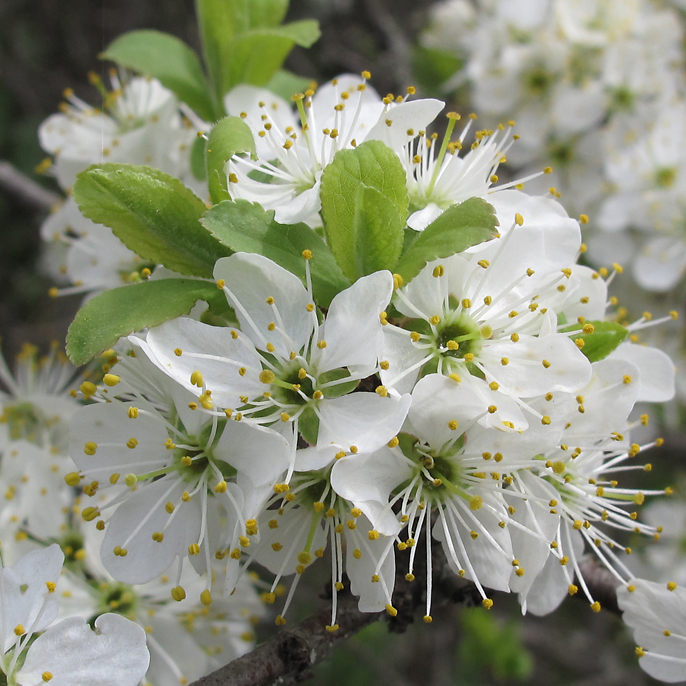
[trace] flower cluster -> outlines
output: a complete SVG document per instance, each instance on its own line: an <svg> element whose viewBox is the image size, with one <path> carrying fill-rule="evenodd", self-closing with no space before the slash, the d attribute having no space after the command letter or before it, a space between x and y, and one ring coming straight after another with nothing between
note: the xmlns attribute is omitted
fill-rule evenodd
<svg viewBox="0 0 686 686"><path fill-rule="evenodd" d="M465 61L462 70L445 86L451 89L468 82L473 106L491 121L504 116L515 118L522 143L514 148L508 160L522 170L553 163L554 170L552 195L562 193L564 206L570 211L590 214L595 234L589 242L590 256L597 263L616 260L632 262L634 277L643 289L666 292L678 283L686 270L681 222L684 194L681 168L685 165L682 152L684 92L681 15L673 8L645 1L617 2L559 0L469 3L464 0L449 0L436 5L422 40L427 48L459 55Z"/></svg>
<svg viewBox="0 0 686 686"><path fill-rule="evenodd" d="M212 125L157 80L111 73L112 91L94 77L105 104L100 112L69 93L63 111L42 124L40 137L60 186L75 193L43 226L44 237L55 244L54 269L74 284L55 293L90 292L69 333L68 350L80 363L101 355L80 380L56 352L39 364L33 349L24 351L16 378L0 365L3 383L0 481L6 490L0 522L11 538L5 561L65 553L61 612L91 617L103 635L130 619L145 628L151 660L143 684L186 684L247 651L253 642L252 624L284 593L283 577L294 576L275 621L283 625L303 573L321 557L330 562L331 618L326 630L336 632L338 595L348 583L361 611L397 613L393 598L399 569L409 583L423 577L426 623L432 622L433 568L442 557L454 574L472 582L489 610L493 591L516 593L523 612L544 615L578 592L596 613L601 607L580 561L589 549L620 584L633 584L627 533L659 536L660 528L640 521L637 509L647 497L666 493L624 479L651 468L636 457L661 439L640 446L630 434L649 420L635 412L636 402L665 402L674 395L675 367L665 352L638 343L638 332L678 316L630 321L607 289L621 268L594 270L577 261L586 250L579 225L551 193L525 194L522 184L554 171L538 162L552 151L593 149L601 120L613 141L641 128L667 87L652 78L675 59L671 45L649 52L650 36L671 25L669 13L610 5L599 24L589 4L528 3L526 13L495 4L482 25L462 1L449 6L476 26L466 73L475 82L475 101L488 115L517 114L522 143L512 121L477 130L474 116L456 133L459 114L449 111L445 135L429 132L445 103L407 93L382 97L367 83L371 74L345 75L285 100L267 89L240 83L209 103L230 115ZM8 683L56 679L69 654L48 631L33 644L20 673L14 668L29 638L6 643ZM568 164L575 202L595 201L595 182L577 171ZM640 79L623 58L626 41L638 42L650 55ZM509 159L527 170L515 181L499 184L498 169ZM45 629L41 608L26 635ZM555 115L541 121L540 104L552 101ZM642 217L640 209L617 200L626 216ZM568 44L549 33L550 16ZM257 564L271 573L271 581L258 580ZM137 681L148 666L136 658ZM624 163L639 177L633 157Z"/></svg>

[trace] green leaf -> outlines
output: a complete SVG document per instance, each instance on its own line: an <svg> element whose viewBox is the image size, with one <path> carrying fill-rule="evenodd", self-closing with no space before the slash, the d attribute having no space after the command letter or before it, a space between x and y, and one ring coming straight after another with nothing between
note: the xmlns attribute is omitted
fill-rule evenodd
<svg viewBox="0 0 686 686"><path fill-rule="evenodd" d="M226 298L213 282L188 279L162 279L143 282L106 291L89 300L79 311L69 329L67 337L67 353L74 364L81 365L111 347L119 338L188 313L199 299L212 303Z"/></svg>
<svg viewBox="0 0 686 686"><path fill-rule="evenodd" d="M470 247L491 239L496 236L499 223L492 206L482 199L475 197L449 208L433 222L410 244L396 268L396 272L400 274L406 283L416 276L427 263L435 259L446 258L461 252Z"/></svg>
<svg viewBox="0 0 686 686"><path fill-rule="evenodd" d="M195 178L200 181L206 180L207 174L205 159L206 151L206 140L204 137L198 136L195 140L192 146L190 160L192 173Z"/></svg>
<svg viewBox="0 0 686 686"><path fill-rule="evenodd" d="M382 269L393 270L401 253L408 210L408 197L405 172L396 153L379 141L369 141L352 150L340 150L324 171L321 184L321 200L327 240L344 274L353 281L360 277Z"/></svg>
<svg viewBox="0 0 686 686"><path fill-rule="evenodd" d="M315 299L322 307L327 307L336 294L350 285L336 262L330 249L316 232L305 224L283 225L274 222L274 212L265 210L258 204L240 200L222 202L206 212L201 222L222 244L234 251L262 254L300 278L305 280L305 261L302 255L303 250L310 250L313 256L309 263Z"/></svg>
<svg viewBox="0 0 686 686"><path fill-rule="evenodd" d="M206 231L198 221L206 209L206 205L178 180L151 167L116 164L106 164L92 167L79 174L73 188L73 194L83 214L93 221L110 227L115 235L129 248L145 259L164 266L180 274L211 278L215 261L231 253Z"/></svg>
<svg viewBox="0 0 686 686"><path fill-rule="evenodd" d="M236 153L248 153L255 159L255 142L251 131L247 124L238 117L226 117L217 122L210 133L206 148L206 155L207 175L211 199L215 204L231 198L227 188L228 182L225 172L226 163Z"/></svg>
<svg viewBox="0 0 686 686"><path fill-rule="evenodd" d="M205 59L213 85L216 100L221 101L225 93L240 82L264 86L280 67L295 43L308 48L319 36L318 23L310 20L294 22L285 26L279 26L285 15L288 5L288 0L196 0L197 12Z"/></svg>
<svg viewBox="0 0 686 686"><path fill-rule="evenodd" d="M595 362L604 359L618 347L627 337L629 332L626 328L615 322L609 321L595 321L591 322L585 322L594 326L594 332L590 334L580 334L571 336L575 341L579 339L584 341L581 351L591 362ZM576 325L569 328L578 328Z"/></svg>
<svg viewBox="0 0 686 686"><path fill-rule="evenodd" d="M297 93L305 91L309 86L311 79L304 78L286 70L278 70L266 85L266 88L283 98L289 102L292 96Z"/></svg>
<svg viewBox="0 0 686 686"><path fill-rule="evenodd" d="M265 86L280 68L295 44L309 48L320 36L317 21L308 20L290 23L282 27L253 29L238 36L233 42L222 69L223 78L222 85L222 95L238 84L245 83L261 86Z"/></svg>
<svg viewBox="0 0 686 686"><path fill-rule="evenodd" d="M185 102L204 119L210 121L215 119L215 112L208 86L198 55L180 39L168 34L151 30L137 30L122 35L107 47L100 57L156 78Z"/></svg>

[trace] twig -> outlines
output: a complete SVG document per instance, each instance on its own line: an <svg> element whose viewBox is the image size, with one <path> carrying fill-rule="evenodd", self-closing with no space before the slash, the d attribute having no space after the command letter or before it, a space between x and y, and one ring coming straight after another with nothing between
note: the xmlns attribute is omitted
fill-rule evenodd
<svg viewBox="0 0 686 686"><path fill-rule="evenodd" d="M310 676L311 667L329 657L335 646L370 624L380 619L381 615L372 613L361 613L357 608L357 600L350 595L339 598L337 621L340 628L334 633L327 632L324 627L330 620L330 611L327 607L306 619L290 630L284 630L249 653L196 682L191 686L268 686L276 681L285 686L297 683Z"/></svg>
<svg viewBox="0 0 686 686"><path fill-rule="evenodd" d="M60 203L63 199L58 195L45 189L21 172L16 169L11 163L0 160L0 187L26 204L35 208L41 211L48 212L56 205Z"/></svg>
<svg viewBox="0 0 686 686"><path fill-rule="evenodd" d="M386 620L390 632L403 632L414 619L414 615L424 606L425 572L419 559L415 567L416 581L407 583L400 570L397 574L393 602L399 614L391 619L384 613L361 613L357 608L357 599L346 593L341 593L338 602L337 622L340 628L334 633L326 632L325 627L330 621L330 608L325 608L301 622L292 629L281 630L277 635L259 646L251 652L193 683L191 686L269 686L273 684L292 686L310 677L314 665L329 658L335 647L373 622ZM433 561L434 605L457 604L473 606L479 603L480 597L472 583L462 580L451 572L443 555L437 554ZM589 589L605 608L618 614L615 590L617 583L614 577L589 556L581 559L581 569Z"/></svg>

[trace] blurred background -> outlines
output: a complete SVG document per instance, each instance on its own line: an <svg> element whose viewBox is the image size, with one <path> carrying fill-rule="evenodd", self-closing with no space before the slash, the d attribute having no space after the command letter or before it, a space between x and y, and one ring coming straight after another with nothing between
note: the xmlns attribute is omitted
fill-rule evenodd
<svg viewBox="0 0 686 686"><path fill-rule="evenodd" d="M318 667L310 683L329 686L370 685L479 686L490 684L567 684L575 686L638 686L655 682L638 669L632 642L618 617L608 610L594 615L586 603L568 599L557 613L547 618L521 617L516 599L496 594L494 611L451 605L436 609L433 625L411 624L405 633L388 633L385 622L373 624L338 650L332 662ZM64 90L71 87L84 101L97 105L101 97L86 77L89 71L103 72L106 67L96 57L116 36L134 29L156 29L174 34L199 50L193 0L0 0L0 157L48 190L59 194L58 184L34 170L45 157L37 141L38 125L58 108ZM427 22L433 0L292 0L288 19L318 18L323 36L309 52L296 47L285 67L321 83L342 72L372 71L372 84L383 95L416 84L423 94L437 95L439 86L460 64L456 58L413 47ZM45 347L51 340L62 341L82 296L52 299L46 294L53 283L37 271L41 250L39 231L45 212L0 187L0 330L3 352L9 361L26 341ZM676 467L684 460L677 435L669 452L651 458L655 465L651 477L659 488L676 479ZM314 571L301 585L302 598L290 621L306 616L324 603L319 597L327 579ZM268 621L259 631L263 639L274 629Z"/></svg>

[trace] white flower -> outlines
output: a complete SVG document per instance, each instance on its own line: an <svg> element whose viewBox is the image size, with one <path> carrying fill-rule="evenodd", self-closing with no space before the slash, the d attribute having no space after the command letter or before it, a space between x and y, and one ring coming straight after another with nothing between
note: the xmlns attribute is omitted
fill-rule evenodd
<svg viewBox="0 0 686 686"><path fill-rule="evenodd" d="M48 355L40 358L38 348L26 343L17 358L14 376L0 354L0 381L7 391L0 390L0 453L14 440L24 439L47 448L55 447L60 453L66 449L68 442L68 421L79 405L70 393L75 385L77 372L56 343L52 344Z"/></svg>
<svg viewBox="0 0 686 686"><path fill-rule="evenodd" d="M628 432L632 425L626 421L640 392L639 369L625 360L608 358L593 364L593 379L575 396L552 393L536 403L536 407L544 407L551 418L549 441L539 441L537 465L529 473L515 474L512 490L527 498L517 508L516 518L524 525L547 534L547 543L530 538L515 542L515 554L528 573L520 580L513 580L512 590L519 592L523 610L542 616L554 610L568 592L573 595L581 589L596 612L601 608L583 578L578 562L586 543L620 582L633 576L618 555L632 551L610 536L607 529L655 535L656 529L639 522L633 508L643 503L646 496L664 493L660 491L620 487L619 480L622 472L649 469L643 465L624 465L626 460L634 457L645 448L629 441ZM517 450L514 439L511 446Z"/></svg>
<svg viewBox="0 0 686 686"><path fill-rule="evenodd" d="M665 584L659 584L641 579L632 579L628 585L618 588L617 595L619 605L623 612L623 620L633 631L637 646L636 651L641 668L655 679L669 683L683 682L686 678L686 591L672 582Z"/></svg>
<svg viewBox="0 0 686 686"><path fill-rule="evenodd" d="M27 553L12 566L0 569L0 587L1 605L0 640L2 644L0 667L10 686L32 686L50 681L59 686L135 686L145 674L149 660L144 631L132 622L121 617L110 615L101 616L95 624L98 635L94 634L82 618L71 617L48 629L57 616L58 606L52 596L60 576L64 557L57 544ZM46 631L31 643L21 668L17 670L19 660L35 633Z"/></svg>
<svg viewBox="0 0 686 686"><path fill-rule="evenodd" d="M497 171L500 164L506 161L505 154L514 141L510 126L507 130L501 125L495 133L486 129L475 132L476 139L470 150L463 158L459 153L475 117L471 118L456 141L450 141L452 132L459 115L455 113L448 113L449 124L442 144L437 152L437 137L420 134L417 138L406 143L400 154L407 176L411 213L407 225L414 230L423 230L449 207L476 196L484 197L491 193L524 182L538 174L503 185L491 190L490 185L498 181Z"/></svg>
<svg viewBox="0 0 686 686"><path fill-rule="evenodd" d="M73 198L68 198L60 209L46 219L41 228L41 236L43 240L58 246L60 250L47 259L59 258L58 263L49 264L50 272L58 274L61 279L67 278L73 285L69 287L51 289L50 296L96 292L120 286L141 280L140 272L145 268L154 268L155 265L144 260L130 250L104 225L96 224L83 216Z"/></svg>
<svg viewBox="0 0 686 686"><path fill-rule="evenodd" d="M579 245L578 222L567 217L558 203L542 198L530 198L517 191L504 191L490 196L504 229L501 237L460 254L430 263L410 283L396 291L393 304L407 319L402 328L389 324L384 327L384 356L387 364L382 365L381 377L384 384L401 392L410 391L418 375L435 371L446 375L454 373L469 383L482 385L484 392L492 394L494 404L498 405L502 398L526 399L557 390L573 391L587 383L591 367L567 333L557 333L556 312L550 306L565 289Z"/></svg>
<svg viewBox="0 0 686 686"><path fill-rule="evenodd" d="M295 98L298 108L299 122L285 102L267 91L241 85L229 93L226 100L228 112L244 117L256 136L258 158L257 162L237 156L228 163L229 189L233 197L259 202L265 209L275 210L275 220L283 225L303 221L313 226L320 225L319 211L321 207L319 191L322 172L339 150L352 148L367 140L378 139L398 150L419 131L425 129L443 107L443 103L432 99L394 102L392 97L383 100L365 83L369 75L365 72L362 77L343 75L318 89ZM267 182L251 179L255 172L268 178Z"/></svg>
<svg viewBox="0 0 686 686"><path fill-rule="evenodd" d="M67 516L73 495L70 488L65 484L64 477L75 468L70 458L55 451L23 440L10 442L4 453L0 473L0 497L4 536L19 529L25 530L44 539L60 537L66 527Z"/></svg>
<svg viewBox="0 0 686 686"><path fill-rule="evenodd" d="M284 624L286 615L300 578L310 564L323 557L328 544L330 550L331 570L330 574L332 595L331 618L327 631L337 631L337 593L343 589L343 570L350 580L352 593L359 597L358 608L361 612L378 612L386 608L392 615L395 611L391 603L395 579L394 536L386 536L380 533L362 512L332 490L329 480L331 469L296 473L290 483L289 489L274 497L271 503L279 505L278 509L265 509L260 520L261 537L258 545L245 563L245 568L254 560L265 567L275 575L270 590L263 598L269 603L275 603L277 587L283 576L296 574L283 607L276 619L276 625Z"/></svg>
<svg viewBox="0 0 686 686"><path fill-rule="evenodd" d="M81 472L67 475L68 484L84 480L84 492L92 498L99 490L126 485L111 501L83 508L82 515L88 522L99 518L102 512L118 505L111 517L99 520L97 526L106 530L101 553L105 567L116 579L129 583L144 583L165 572L179 557L175 599L186 595L178 582L186 556L200 573L209 570L211 557L222 549L251 544L248 537L257 534L255 517L289 461L289 447L285 439L274 431L206 412L207 400L196 402L196 398L147 361L145 343L132 338L134 357L123 355L114 369L118 375L109 373L95 399L106 400L82 408L73 419L71 452ZM220 524L222 515L229 521Z"/></svg>
<svg viewBox="0 0 686 686"><path fill-rule="evenodd" d="M18 685L41 684L49 681L56 686L136 686L147 669L150 657L145 644L146 636L144 630L133 622L115 614L104 614L95 620L93 632L84 619L76 617L65 619L40 636L30 647L23 665L16 675Z"/></svg>
<svg viewBox="0 0 686 686"><path fill-rule="evenodd" d="M351 452L372 450L397 432L406 414L409 399L392 399L383 387L375 393L351 393L359 381L377 372L382 337L380 315L390 300L393 284L390 272L378 272L362 278L333 298L325 319L320 323L308 280L307 290L300 279L261 255L238 253L218 261L214 273L240 323L240 330L209 326L190 319L175 319L151 330L147 336L151 357L163 369L187 389L225 409L227 416L248 418L286 434L293 449L288 479L295 465L295 445L298 431L321 451L321 464L308 464L308 469L324 467L338 451Z"/></svg>
<svg viewBox="0 0 686 686"><path fill-rule="evenodd" d="M368 516L374 526L382 535L397 536L402 525L407 528L407 539L399 544L400 551L410 549L407 578L412 581L417 540L424 534L427 547L427 605L425 621L430 621L431 599L431 536L440 541L451 568L462 577L473 580L487 607L492 605L484 587L508 592L511 572L518 564L513 554L508 523L518 526L509 515L502 485L512 481L511 472L532 466L533 458L526 454L527 432L523 433L519 451L504 454L498 451L498 437L504 432L478 426L479 419L490 414L489 402L463 384L435 373L420 380L413 391L413 401L403 433L386 447L370 455L345 457L335 464L332 473L332 487Z"/></svg>
<svg viewBox="0 0 686 686"><path fill-rule="evenodd" d="M71 90L64 92L67 103L63 104L61 113L52 115L38 128L41 145L46 152L56 156L52 171L63 189L69 189L73 184L77 174L93 163L116 162L151 165L179 178L190 176L190 148L196 131L184 126L178 110L179 103L174 94L154 79L136 77L122 83L115 71L111 76L112 90L108 92L97 75L94 80L104 95L104 111L95 109L73 94Z"/></svg>

